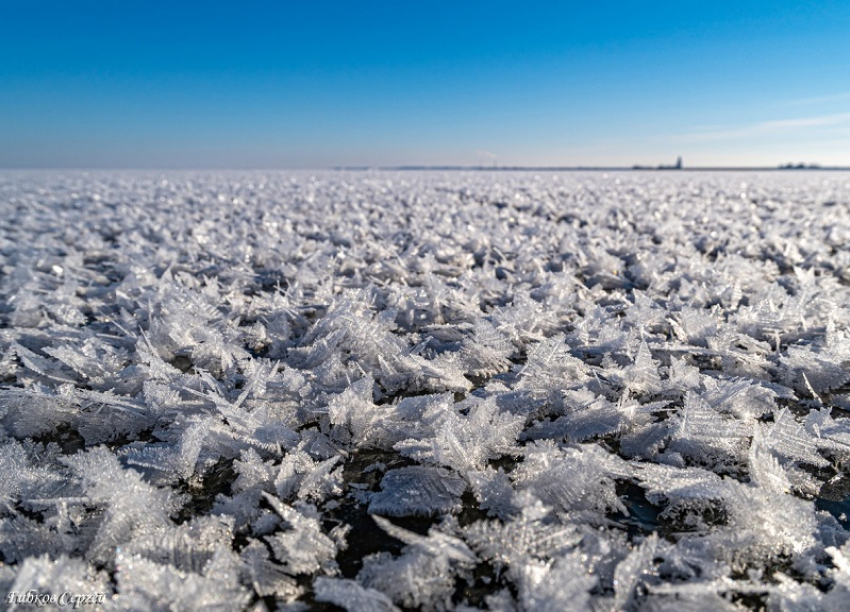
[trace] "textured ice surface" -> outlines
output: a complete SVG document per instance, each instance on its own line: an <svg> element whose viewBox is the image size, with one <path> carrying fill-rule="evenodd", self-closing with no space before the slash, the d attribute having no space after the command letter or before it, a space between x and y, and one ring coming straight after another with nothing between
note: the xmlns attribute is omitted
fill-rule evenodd
<svg viewBox="0 0 850 612"><path fill-rule="evenodd" d="M850 606L850 418L850 176L839 173L332 173L3 173L0 177L0 593L103 593L109 610L512 610L847 610Z"/></svg>

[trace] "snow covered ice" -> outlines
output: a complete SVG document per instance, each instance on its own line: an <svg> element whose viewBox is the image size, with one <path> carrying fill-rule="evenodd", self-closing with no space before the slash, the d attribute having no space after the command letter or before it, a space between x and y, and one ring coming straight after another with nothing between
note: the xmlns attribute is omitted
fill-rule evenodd
<svg viewBox="0 0 850 612"><path fill-rule="evenodd" d="M768 173L623 172L619 173L420 172L66 173L4 172L0 185L0 593L103 595L104 610L502 610L848 610L850 595L850 175L832 172Z"/></svg>

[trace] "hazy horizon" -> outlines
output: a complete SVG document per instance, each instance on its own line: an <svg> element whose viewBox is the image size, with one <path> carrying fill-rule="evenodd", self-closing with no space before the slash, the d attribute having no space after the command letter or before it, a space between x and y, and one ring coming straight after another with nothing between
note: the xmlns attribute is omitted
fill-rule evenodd
<svg viewBox="0 0 850 612"><path fill-rule="evenodd" d="M687 167L775 167L787 163L850 167L850 86L843 86L850 47L850 5L823 1L815 11L791 2L714 3L709 10L697 4L616 2L598 8L531 1L518 10L506 2L397 6L374 1L351 5L330 1L314 7L258 2L238 8L189 2L172 3L38 2L0 7L0 19L12 26L0 43L0 168L243 169L428 166L618 167L672 165L681 154Z"/></svg>

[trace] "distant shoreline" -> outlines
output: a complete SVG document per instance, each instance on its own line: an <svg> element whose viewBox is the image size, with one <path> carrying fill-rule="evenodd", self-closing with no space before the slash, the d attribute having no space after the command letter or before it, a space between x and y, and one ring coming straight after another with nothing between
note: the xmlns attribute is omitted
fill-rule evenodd
<svg viewBox="0 0 850 612"><path fill-rule="evenodd" d="M671 167L633 166L628 167L622 166L601 167L591 166L567 166L561 167L539 166L419 166L411 165L409 166L375 167L342 166L333 168L337 170L384 170L407 171L533 171L574 171L613 172L632 171L639 172L652 171L675 172L707 172L730 171L751 172L756 171L789 172L834 171L850 171L850 167L844 166L807 167L803 168L793 167L759 166L752 167L736 166L702 166L675 168Z"/></svg>

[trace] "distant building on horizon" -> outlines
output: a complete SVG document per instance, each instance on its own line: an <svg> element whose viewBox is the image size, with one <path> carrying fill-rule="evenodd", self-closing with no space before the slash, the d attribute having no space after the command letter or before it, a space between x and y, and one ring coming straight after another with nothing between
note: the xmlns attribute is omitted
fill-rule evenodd
<svg viewBox="0 0 850 612"><path fill-rule="evenodd" d="M632 166L633 169L638 170L651 170L655 169L660 170L681 170L683 167L683 160L681 155L678 156L675 165L670 165L660 164L654 167L650 166L646 166L636 165Z"/></svg>

